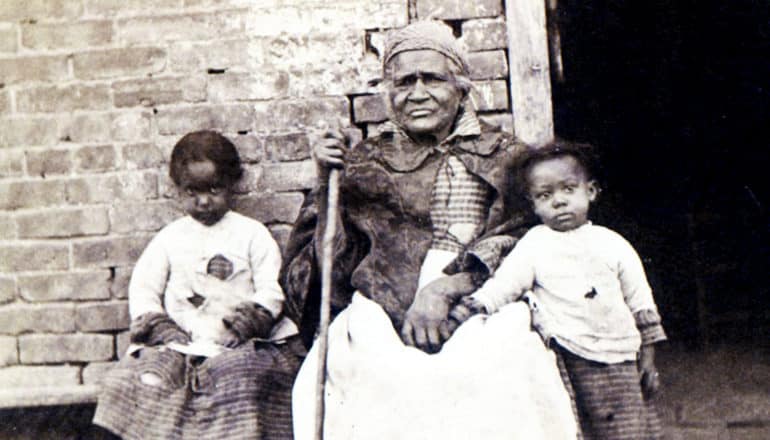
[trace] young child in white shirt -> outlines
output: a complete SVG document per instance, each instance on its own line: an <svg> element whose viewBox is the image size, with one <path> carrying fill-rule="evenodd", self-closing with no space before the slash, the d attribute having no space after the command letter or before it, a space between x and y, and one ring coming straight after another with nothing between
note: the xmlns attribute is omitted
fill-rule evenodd
<svg viewBox="0 0 770 440"><path fill-rule="evenodd" d="M259 222L230 210L233 188L242 175L240 159L233 144L220 134L210 130L187 134L175 145L170 162L170 175L178 189L183 207L188 215L168 224L151 241L135 265L129 288L129 308L132 319L131 334L132 342L150 345L167 344L188 354L214 355L226 348L233 348L252 338L269 338L281 313L284 296L277 279L281 263L279 247L266 227Z"/></svg>
<svg viewBox="0 0 770 440"><path fill-rule="evenodd" d="M614 231L591 223L588 219L589 206L596 200L599 189L592 175L593 156L589 146L555 141L550 145L530 152L517 169L521 188L527 192L535 213L543 223L528 231L489 279L473 294L464 298L450 313L460 323L475 313L493 313L506 304L521 298L530 305L533 326L557 355L562 377L571 396L585 439L656 439L661 437L661 427L649 398L660 386L654 362L654 343L666 339L657 309L639 257L630 244Z"/></svg>

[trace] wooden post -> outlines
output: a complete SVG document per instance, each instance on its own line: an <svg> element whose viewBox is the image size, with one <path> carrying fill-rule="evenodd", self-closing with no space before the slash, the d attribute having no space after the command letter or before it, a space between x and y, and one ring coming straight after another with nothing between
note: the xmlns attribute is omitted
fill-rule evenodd
<svg viewBox="0 0 770 440"><path fill-rule="evenodd" d="M546 25L545 0L505 0L508 37L509 69L511 92L511 104L514 121L514 129L517 137L526 143L539 146L551 141L554 135L549 64L549 52Z"/></svg>

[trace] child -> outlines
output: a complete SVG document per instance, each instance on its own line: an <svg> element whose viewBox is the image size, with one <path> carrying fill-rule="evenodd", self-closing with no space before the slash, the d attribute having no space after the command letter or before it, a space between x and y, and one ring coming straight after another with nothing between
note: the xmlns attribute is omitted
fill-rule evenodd
<svg viewBox="0 0 770 440"><path fill-rule="evenodd" d="M281 260L278 246L265 226L255 220L230 211L232 191L242 174L238 153L230 141L217 133L204 131L188 134L177 143L171 155L170 175L178 189L186 215L163 228L148 246L136 264L129 288L129 305L132 318L132 341L151 344L177 342L173 347L197 355L216 354L224 348L232 348L253 337L268 338L275 319L280 315L284 297L277 280Z"/></svg>
<svg viewBox="0 0 770 440"><path fill-rule="evenodd" d="M529 304L534 327L557 354L563 379L574 400L583 435L588 439L651 439L660 437L660 427L654 409L646 398L657 390L659 384L654 362L653 343L666 339L640 259L629 243L616 233L588 222L588 210L600 191L591 173L591 155L588 146L556 142L528 154L518 169L521 183L542 223L526 233L490 279L453 309L451 315L460 322L475 312L493 313L506 304L522 297Z"/></svg>
<svg viewBox="0 0 770 440"><path fill-rule="evenodd" d="M164 227L151 241L136 263L129 286L129 311L132 318L129 353L105 379L94 422L126 438L253 438L261 431L266 438L290 438L290 388L300 359L289 348L296 326L282 316L284 295L277 281L281 260L279 248L266 227L257 221L230 210L234 187L242 176L241 161L233 144L221 134L211 131L198 131L186 135L174 146L170 163L170 175L177 188L186 215Z"/></svg>

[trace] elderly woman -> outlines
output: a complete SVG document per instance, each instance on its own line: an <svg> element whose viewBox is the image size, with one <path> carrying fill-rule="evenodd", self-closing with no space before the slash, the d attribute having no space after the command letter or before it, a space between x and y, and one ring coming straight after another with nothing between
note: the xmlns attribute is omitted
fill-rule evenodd
<svg viewBox="0 0 770 440"><path fill-rule="evenodd" d="M320 178L317 188L306 198L290 240L280 279L288 297L287 314L299 325L309 343L318 324L321 235L327 221L336 221L332 308L335 317L330 328L325 411L325 439L473 439L575 439L574 418L554 360L536 334L530 331L529 312L524 304L513 304L489 317L477 316L461 324L448 318L448 311L461 297L470 293L489 275L531 223L524 202L516 197L507 171L524 147L510 136L477 120L471 100L467 61L448 27L435 22L417 22L390 35L383 57L383 83L391 121L381 133L348 150L341 135L330 131L313 147ZM293 388L295 437L300 440L312 437L315 399L313 390L317 367L317 347L310 350ZM335 218L325 219L328 171L341 167L340 208Z"/></svg>

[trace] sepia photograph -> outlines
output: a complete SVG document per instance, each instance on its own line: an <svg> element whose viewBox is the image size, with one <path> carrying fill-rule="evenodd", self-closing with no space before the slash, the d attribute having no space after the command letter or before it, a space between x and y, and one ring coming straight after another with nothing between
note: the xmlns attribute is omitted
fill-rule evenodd
<svg viewBox="0 0 770 440"><path fill-rule="evenodd" d="M764 0L126 0L0 0L0 440L383 440L764 440L770 438L770 5Z"/></svg>

